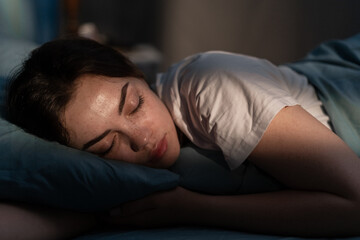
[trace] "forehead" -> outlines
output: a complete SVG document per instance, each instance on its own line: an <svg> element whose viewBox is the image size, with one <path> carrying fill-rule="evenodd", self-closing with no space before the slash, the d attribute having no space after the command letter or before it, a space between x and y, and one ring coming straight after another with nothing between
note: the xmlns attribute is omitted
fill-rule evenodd
<svg viewBox="0 0 360 240"><path fill-rule="evenodd" d="M78 79L78 83L73 95L66 109L70 110L70 109L74 108L78 111L82 110L86 111L91 110L100 110L100 112L104 112L103 105L111 105L113 101L118 98L119 91L124 84L125 84L126 80L120 78L114 79L101 76L87 75Z"/></svg>

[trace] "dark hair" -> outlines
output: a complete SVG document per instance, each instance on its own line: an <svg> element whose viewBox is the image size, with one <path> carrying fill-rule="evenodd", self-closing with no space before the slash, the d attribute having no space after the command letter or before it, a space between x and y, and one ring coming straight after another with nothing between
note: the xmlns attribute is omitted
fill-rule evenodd
<svg viewBox="0 0 360 240"><path fill-rule="evenodd" d="M33 51L17 73L12 78L8 90L7 103L8 111L7 115L9 120L22 128L26 131L42 138L52 141L57 141L63 144L68 144L69 140L68 134L62 123L62 115L76 88L76 81L79 76L86 74L102 75L112 77L129 77L144 78L143 73L132 63L125 57L117 51L111 48L87 39L77 38L75 39L67 39L57 40L46 43Z"/></svg>

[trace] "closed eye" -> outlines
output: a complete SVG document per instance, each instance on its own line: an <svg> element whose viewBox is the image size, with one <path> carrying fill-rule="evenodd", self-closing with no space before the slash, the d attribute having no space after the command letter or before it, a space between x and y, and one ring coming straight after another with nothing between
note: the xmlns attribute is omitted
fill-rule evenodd
<svg viewBox="0 0 360 240"><path fill-rule="evenodd" d="M115 137L114 137L111 144L109 148L102 152L98 153L99 156L102 157L106 156L109 152L111 152L112 149L115 143Z"/></svg>
<svg viewBox="0 0 360 240"><path fill-rule="evenodd" d="M130 114L134 114L140 110L143 105L144 101L144 97L141 95L139 95L138 105L136 107Z"/></svg>

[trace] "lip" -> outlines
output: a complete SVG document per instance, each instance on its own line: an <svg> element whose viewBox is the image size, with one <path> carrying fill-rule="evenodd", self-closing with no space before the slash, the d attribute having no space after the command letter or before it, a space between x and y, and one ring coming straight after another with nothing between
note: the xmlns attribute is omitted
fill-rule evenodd
<svg viewBox="0 0 360 240"><path fill-rule="evenodd" d="M168 145L166 137L166 134L157 144L155 148L152 150L151 155L151 162L155 161L161 158L165 153L167 151Z"/></svg>

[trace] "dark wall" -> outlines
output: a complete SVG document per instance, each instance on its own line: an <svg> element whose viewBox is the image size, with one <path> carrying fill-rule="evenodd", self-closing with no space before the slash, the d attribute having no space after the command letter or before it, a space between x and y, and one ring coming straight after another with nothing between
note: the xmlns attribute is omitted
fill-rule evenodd
<svg viewBox="0 0 360 240"><path fill-rule="evenodd" d="M161 25L158 18L160 9L160 2L156 0L81 0L79 4L79 23L91 22L95 23L99 29L101 33L106 35L109 45L130 46L141 43L149 43L154 45L158 45Z"/></svg>
<svg viewBox="0 0 360 240"><path fill-rule="evenodd" d="M360 31L360 1L356 0L225 0L172 0L165 2L167 11L163 12L164 21L163 50L167 64L175 61L195 52L216 49L243 53L266 58L277 64L295 60L302 57L307 52L322 41L333 38L342 38L350 36Z"/></svg>
<svg viewBox="0 0 360 240"><path fill-rule="evenodd" d="M80 15L81 21L95 21L99 26L101 31L107 35L111 43L127 45L143 42L154 44L163 54L163 69L184 57L198 52L210 50L223 50L247 54L268 59L277 64L292 61L300 58L319 43L327 39L348 37L360 31L360 0L354 0L101 0L83 0Z"/></svg>

